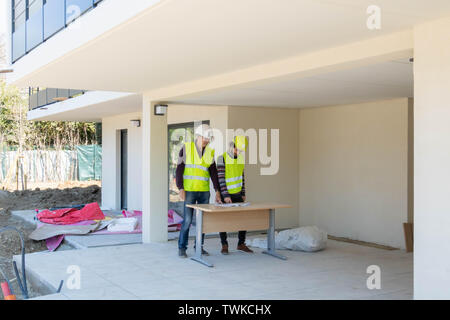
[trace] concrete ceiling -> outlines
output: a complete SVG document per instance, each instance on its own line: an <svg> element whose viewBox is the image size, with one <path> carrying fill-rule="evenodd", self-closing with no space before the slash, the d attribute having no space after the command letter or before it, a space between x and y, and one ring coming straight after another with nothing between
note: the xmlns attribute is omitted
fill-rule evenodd
<svg viewBox="0 0 450 320"><path fill-rule="evenodd" d="M450 1L444 0L410 0L376 0L382 11L382 30L373 31L366 28L367 8L374 0L249 0L243 1L207 0L185 1L163 0L157 7L148 9L124 24L81 46L74 52L69 52L51 63L44 65L17 83L23 85L74 88L142 93L147 91L267 63L314 51L372 38L411 28L415 24L450 14ZM265 100L268 90L280 90L280 87L245 89L235 97L245 99L246 95L259 93L261 102ZM283 97L287 106L302 100L301 95L308 93L287 90ZM314 82L322 84L334 80L320 77L290 84L296 87L314 86ZM379 89L376 85L364 86L360 83L354 93L372 88L368 95L377 96L377 89L389 93L389 88ZM340 89L336 89L335 96L352 89L343 82ZM101 20L101 6L86 15L97 15ZM58 48L57 38L47 40L46 45L53 45ZM32 54L37 57L41 48L37 48ZM83 28L96 27L84 23ZM76 32L76 30L65 30L61 32ZM279 84L283 88L289 84Z"/></svg>
<svg viewBox="0 0 450 320"><path fill-rule="evenodd" d="M101 122L102 118L127 113L138 112L142 110L142 96L138 94L131 94L114 92L92 91L77 97L53 104L43 108L33 110L27 113L28 120L63 121L96 122Z"/></svg>
<svg viewBox="0 0 450 320"><path fill-rule="evenodd" d="M211 94L201 95L182 100L174 100L175 103L245 106L288 107L313 107L357 103L404 97L414 97L413 64L407 60L399 60L386 62L358 68L303 78L254 86L248 86L244 88L219 90Z"/></svg>
<svg viewBox="0 0 450 320"><path fill-rule="evenodd" d="M292 79L288 81L276 81L259 85L250 85L233 89L225 89L208 94L194 96L189 99L172 100L167 102L175 104L241 106L299 108L358 103L408 97L413 97L414 86L413 71L413 64L407 59L386 62L304 78ZM34 110L28 113L28 119L33 120L64 121L100 121L105 117L134 112L142 112L142 96L138 94L113 92L91 91L82 96L51 105L46 108Z"/></svg>

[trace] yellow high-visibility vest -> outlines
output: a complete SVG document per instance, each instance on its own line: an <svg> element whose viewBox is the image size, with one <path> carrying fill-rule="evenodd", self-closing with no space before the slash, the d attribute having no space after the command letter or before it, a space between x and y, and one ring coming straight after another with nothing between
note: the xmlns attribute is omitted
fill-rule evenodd
<svg viewBox="0 0 450 320"><path fill-rule="evenodd" d="M243 184L244 161L244 157L240 154L236 159L230 157L228 153L224 153L223 157L225 164L225 179L228 191L228 193L232 194L236 194L241 192Z"/></svg>
<svg viewBox="0 0 450 320"><path fill-rule="evenodd" d="M210 186L209 181L210 177L209 168L214 161L214 150L207 146L204 151L202 158L200 158L197 151L196 146L194 142L185 143L185 154L186 159L185 162L185 167L183 177L183 183L185 191L197 192L205 192L210 190Z"/></svg>

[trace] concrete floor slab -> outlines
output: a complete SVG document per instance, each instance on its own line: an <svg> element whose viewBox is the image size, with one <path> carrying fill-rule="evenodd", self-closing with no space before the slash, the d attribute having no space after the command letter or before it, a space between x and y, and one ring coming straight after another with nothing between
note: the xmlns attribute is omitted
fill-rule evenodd
<svg viewBox="0 0 450 320"><path fill-rule="evenodd" d="M255 254L247 254L233 250L227 257L220 254L220 240L215 238L205 240L205 249L210 252L209 261L215 264L215 268L208 268L190 259L182 259L177 256L177 244L174 240L166 243L142 244L94 248L48 253L27 254L27 270L37 275L55 290L61 279L66 280L66 284L60 294L70 299L241 299L412 299L413 295L413 256L402 251L389 251L330 240L326 250L316 253L281 251L289 260L284 261L262 254L260 249L255 249ZM378 265L381 269L381 290L368 290L366 283L369 276L366 271L369 265ZM71 275L67 268L71 265L79 266L81 273L81 289L72 290L67 287L67 280ZM236 247L237 238L230 238L230 248ZM190 248L187 255L192 256L194 251ZM63 297L52 295L49 299Z"/></svg>
<svg viewBox="0 0 450 320"><path fill-rule="evenodd" d="M59 293L55 293L57 294L54 294L38 297L30 299L31 300L65 300L69 300L69 298L63 294Z"/></svg>

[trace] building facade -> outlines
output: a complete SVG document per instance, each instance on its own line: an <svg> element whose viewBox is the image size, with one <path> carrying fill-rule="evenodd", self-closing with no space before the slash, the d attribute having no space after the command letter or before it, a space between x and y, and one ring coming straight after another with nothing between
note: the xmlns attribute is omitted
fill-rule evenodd
<svg viewBox="0 0 450 320"><path fill-rule="evenodd" d="M175 146L183 131L186 137L191 123L207 121L226 136L214 146L225 148L228 142L227 129L256 130L259 142L265 131L279 130L278 168L274 174L264 175L261 170L273 164L261 158L247 169L249 201L269 200L292 204L292 209L282 211L277 219L278 229L315 224L332 235L404 248L402 222L414 222L414 298L449 298L450 273L449 214L448 190L450 185L449 79L450 59L450 2L435 0L433 7L421 0L398 1L382 0L374 7L369 1L351 0L324 1L320 0L287 1L253 0L239 2L215 0L180 1L176 0L45 0L7 0L6 4L9 20L8 56L14 73L8 75L9 83L29 88L33 98L28 116L30 120L95 121L103 123L103 208L143 209L143 242L167 241L167 214L170 198L170 145ZM155 105L168 105L168 112L162 116L155 113Z"/></svg>

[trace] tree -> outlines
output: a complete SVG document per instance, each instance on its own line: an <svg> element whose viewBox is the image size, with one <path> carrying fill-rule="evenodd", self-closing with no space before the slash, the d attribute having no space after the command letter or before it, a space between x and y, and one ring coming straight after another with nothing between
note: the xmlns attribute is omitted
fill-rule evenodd
<svg viewBox="0 0 450 320"><path fill-rule="evenodd" d="M74 149L76 145L87 144L97 144L96 129L95 123L67 122L52 122L48 121L34 122L25 120L28 109L27 103L28 97L28 90L22 90L13 86L8 85L0 77L0 146L5 146L17 148L21 151L25 150L38 148L43 149L51 148L58 149ZM6 65L6 58L4 40L3 35L0 35L0 65Z"/></svg>

